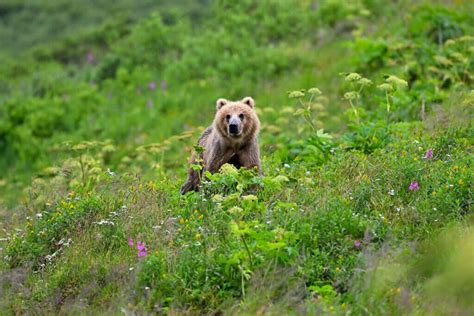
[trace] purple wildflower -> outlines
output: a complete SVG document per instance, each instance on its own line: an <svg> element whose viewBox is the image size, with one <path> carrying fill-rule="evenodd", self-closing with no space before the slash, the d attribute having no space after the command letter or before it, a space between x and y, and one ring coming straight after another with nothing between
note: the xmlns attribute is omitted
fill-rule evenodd
<svg viewBox="0 0 474 316"><path fill-rule="evenodd" d="M163 91L166 91L168 86L166 81L164 80L163 79L160 83L160 86Z"/></svg>
<svg viewBox="0 0 474 316"><path fill-rule="evenodd" d="M354 241L354 245L356 248L360 248L361 247L361 243L358 241Z"/></svg>
<svg viewBox="0 0 474 316"><path fill-rule="evenodd" d="M152 107L153 109L153 101L150 99L148 99L146 104L147 108L151 109Z"/></svg>
<svg viewBox="0 0 474 316"><path fill-rule="evenodd" d="M88 52L86 56L86 61L91 64L92 63L95 61L95 56L92 52Z"/></svg>
<svg viewBox="0 0 474 316"><path fill-rule="evenodd" d="M128 244L131 246L135 245L134 244L133 240L130 238L128 238Z"/></svg>
<svg viewBox="0 0 474 316"><path fill-rule="evenodd" d="M142 257L147 255L147 250L144 242L142 243L139 241L137 241L137 245L138 253L137 252L138 257Z"/></svg>
<svg viewBox="0 0 474 316"><path fill-rule="evenodd" d="M425 154L425 158L428 159L432 158L433 156L433 151L432 149L428 149L426 153Z"/></svg>
<svg viewBox="0 0 474 316"><path fill-rule="evenodd" d="M149 90L155 90L156 88L156 83L154 82L149 82L148 87Z"/></svg>
<svg viewBox="0 0 474 316"><path fill-rule="evenodd" d="M417 181L413 181L410 185L409 187L409 191L418 190L420 188L418 183Z"/></svg>
<svg viewBox="0 0 474 316"><path fill-rule="evenodd" d="M140 250L146 249L144 241L142 244L141 241L138 241L137 244L137 249Z"/></svg>

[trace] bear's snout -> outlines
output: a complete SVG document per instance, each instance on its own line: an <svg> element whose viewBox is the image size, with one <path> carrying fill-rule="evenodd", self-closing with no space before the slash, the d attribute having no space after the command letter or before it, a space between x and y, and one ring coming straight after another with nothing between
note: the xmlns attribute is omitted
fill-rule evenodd
<svg viewBox="0 0 474 316"><path fill-rule="evenodd" d="M229 127L229 133L232 134L238 134L239 132L239 126L236 124L230 124Z"/></svg>
<svg viewBox="0 0 474 316"><path fill-rule="evenodd" d="M231 117L228 123L228 129L229 135L234 136L239 136L241 133L242 132L241 128L241 124L240 119L234 116L232 117Z"/></svg>

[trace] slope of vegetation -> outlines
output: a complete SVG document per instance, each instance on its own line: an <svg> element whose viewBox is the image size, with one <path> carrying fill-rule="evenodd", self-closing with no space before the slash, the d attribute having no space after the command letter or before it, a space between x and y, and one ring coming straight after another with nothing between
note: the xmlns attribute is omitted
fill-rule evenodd
<svg viewBox="0 0 474 316"><path fill-rule="evenodd" d="M0 125L1 307L6 313L132 313L341 314L469 314L474 308L472 297L474 293L474 235L472 223L472 138L474 43L473 5L466 2L436 5L421 1L403 1L393 4L367 0L361 1L227 1L221 0L188 7L186 2L172 6L164 2L145 17L143 11L126 20L114 16L100 24L94 19L105 11L89 9L85 0L74 5L88 9L77 22L88 27L73 27L44 40L47 45L33 46L36 38L25 38L1 51L6 57L0 67ZM185 177L186 161L201 130L212 120L216 98L239 99L247 95L254 96L262 125L260 139L265 177L226 165L204 183L200 192L180 196L178 192ZM13 28L30 6L13 3L0 8L3 23ZM69 20L67 10L54 18ZM132 3L117 1L117 9Z"/></svg>

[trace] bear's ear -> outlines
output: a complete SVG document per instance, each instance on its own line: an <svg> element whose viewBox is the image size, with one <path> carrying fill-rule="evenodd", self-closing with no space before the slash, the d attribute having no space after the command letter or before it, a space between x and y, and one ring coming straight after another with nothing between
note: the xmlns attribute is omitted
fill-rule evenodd
<svg viewBox="0 0 474 316"><path fill-rule="evenodd" d="M251 108L253 109L255 106L255 102L253 98L248 96L241 100L243 101L240 101L247 105Z"/></svg>
<svg viewBox="0 0 474 316"><path fill-rule="evenodd" d="M218 110L222 108L222 107L228 103L228 100L221 98L219 98L216 102L216 109Z"/></svg>

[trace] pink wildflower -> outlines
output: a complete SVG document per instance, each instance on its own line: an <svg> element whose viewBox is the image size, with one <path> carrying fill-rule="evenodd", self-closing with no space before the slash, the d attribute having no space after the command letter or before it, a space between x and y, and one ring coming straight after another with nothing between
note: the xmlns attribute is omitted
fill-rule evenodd
<svg viewBox="0 0 474 316"><path fill-rule="evenodd" d="M410 185L409 187L409 191L418 190L420 188L418 183L417 181L413 181Z"/></svg>
<svg viewBox="0 0 474 316"><path fill-rule="evenodd" d="M142 244L141 241L137 241L137 245L138 253L137 252L138 257L142 257L147 255L147 251L144 241Z"/></svg>
<svg viewBox="0 0 474 316"><path fill-rule="evenodd" d="M138 241L137 244L137 249L140 250L146 249L145 244L146 243L141 243L141 241Z"/></svg>
<svg viewBox="0 0 474 316"><path fill-rule="evenodd" d="M92 52L88 52L86 56L86 61L89 63L93 63L95 60L95 56Z"/></svg>
<svg viewBox="0 0 474 316"><path fill-rule="evenodd" d="M433 151L432 149L428 149L426 153L425 154L425 158L428 159L432 158L433 156Z"/></svg>
<svg viewBox="0 0 474 316"><path fill-rule="evenodd" d="M135 245L134 244L133 240L130 238L128 238L128 244L131 246Z"/></svg>
<svg viewBox="0 0 474 316"><path fill-rule="evenodd" d="M155 90L156 88L156 83L154 82L150 82L148 85L148 89L151 90Z"/></svg>

